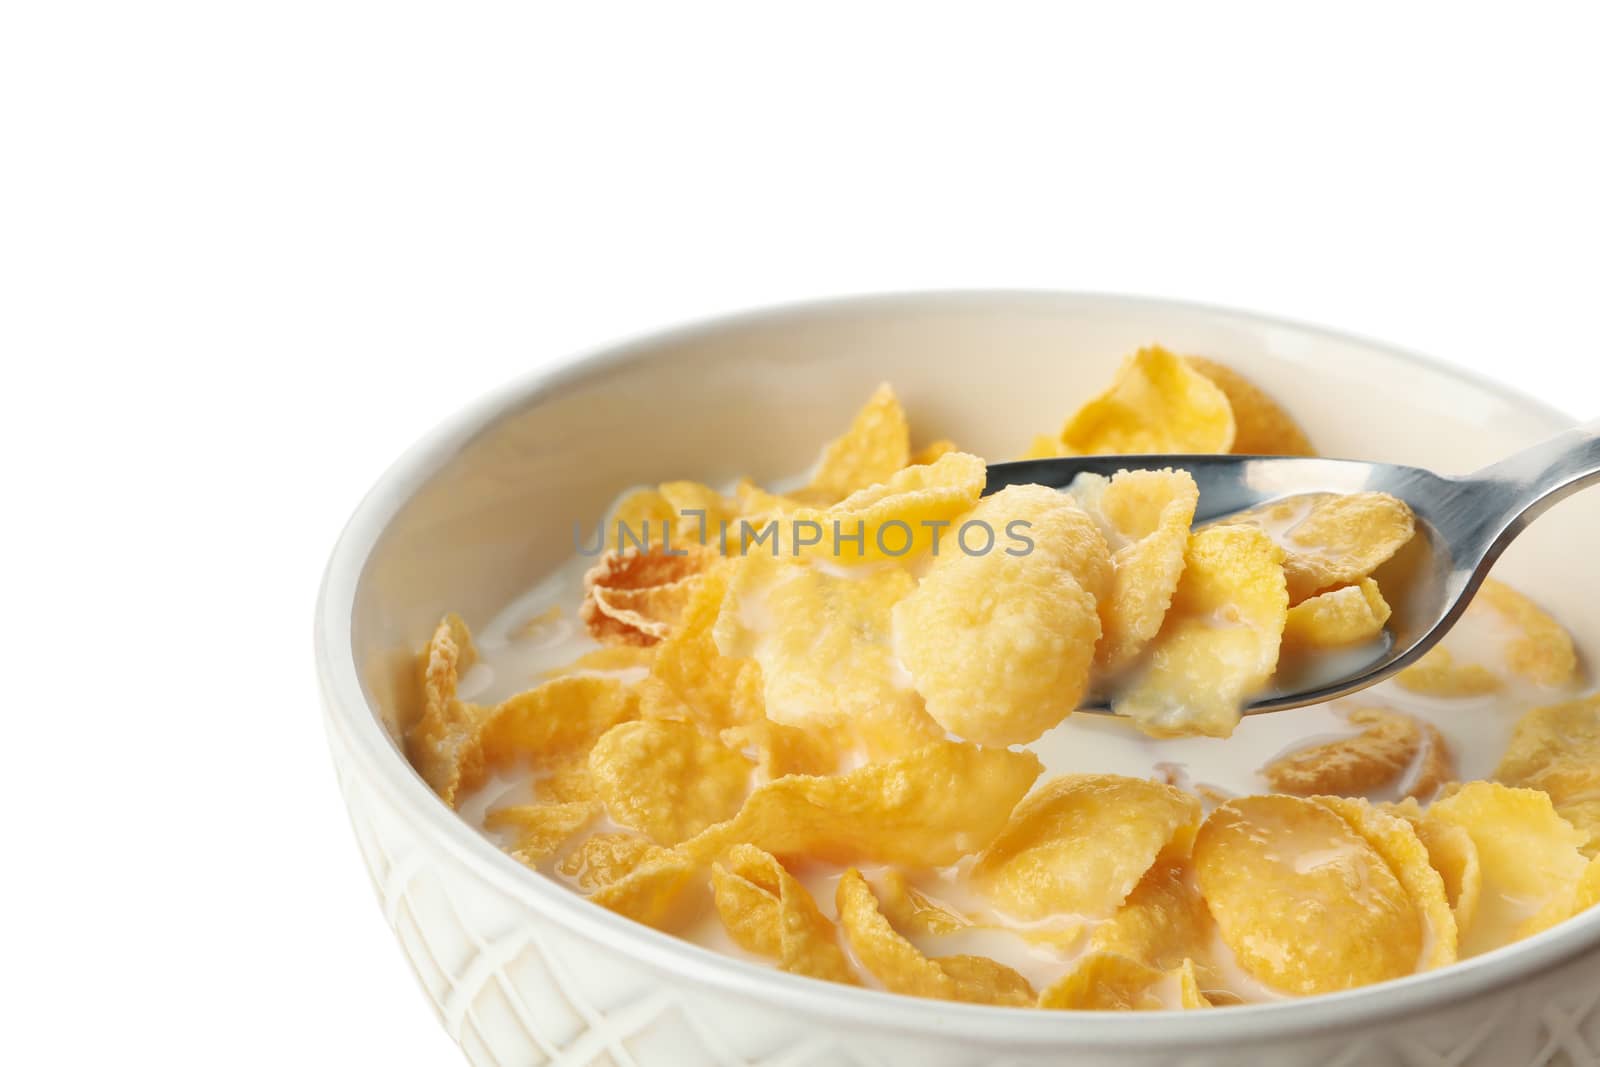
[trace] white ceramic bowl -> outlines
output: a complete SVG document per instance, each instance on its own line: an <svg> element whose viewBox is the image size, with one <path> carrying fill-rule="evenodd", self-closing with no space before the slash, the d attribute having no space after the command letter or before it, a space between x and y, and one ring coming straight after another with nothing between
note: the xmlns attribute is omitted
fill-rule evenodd
<svg viewBox="0 0 1600 1067"><path fill-rule="evenodd" d="M987 457L1008 458L1108 381L1120 358L1145 342L1225 359L1286 403L1325 453L1464 471L1570 424L1563 414L1454 369L1363 340L1232 311L1124 297L1044 293L955 293L874 297L783 308L698 325L596 353L507 386L430 433L388 472L358 508L332 555L318 606L316 647L333 755L359 843L386 915L443 1023L474 1064L657 1064L1084 1065L1523 1065L1600 1063L1600 909L1532 939L1436 973L1312 999L1193 1013L1063 1013L991 1008L909 998L812 981L716 955L593 906L506 857L438 802L400 755L391 727L415 651L446 608L479 625L572 551L572 519L590 522L623 486L672 478L776 477L801 470L880 379L893 381L922 437L946 436ZM1580 644L1600 648L1600 616L1587 610L1597 591L1585 555L1600 537L1600 497L1564 502L1515 544L1498 569L1577 627Z"/></svg>

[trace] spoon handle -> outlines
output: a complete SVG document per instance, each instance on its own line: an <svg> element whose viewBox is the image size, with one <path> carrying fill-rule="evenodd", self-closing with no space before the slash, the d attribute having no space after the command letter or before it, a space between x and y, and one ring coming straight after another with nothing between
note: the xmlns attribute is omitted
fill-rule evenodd
<svg viewBox="0 0 1600 1067"><path fill-rule="evenodd" d="M1506 545L1549 507L1578 491L1600 482L1600 421L1588 422L1490 465L1461 480L1460 485L1475 498L1472 509L1480 518L1477 530L1488 562L1494 560Z"/></svg>

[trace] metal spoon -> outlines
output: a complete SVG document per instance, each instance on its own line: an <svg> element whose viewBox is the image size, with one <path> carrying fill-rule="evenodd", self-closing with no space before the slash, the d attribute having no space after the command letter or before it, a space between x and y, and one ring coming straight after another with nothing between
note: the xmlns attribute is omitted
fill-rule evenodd
<svg viewBox="0 0 1600 1067"><path fill-rule="evenodd" d="M1564 433L1464 477L1445 476L1414 467L1336 459L1226 455L1120 455L1029 460L989 465L986 494L1012 484L1039 484L1064 489L1081 472L1109 475L1125 469L1173 467L1190 471L1200 489L1195 526L1274 500L1314 492L1382 491L1405 501L1416 515L1416 537L1375 574L1393 611L1385 641L1353 659L1347 656L1318 657L1286 678L1281 670L1274 687L1245 707L1244 714L1272 712L1333 699L1369 687L1417 661L1451 629L1499 555L1522 530L1557 501L1600 480L1600 421ZM1104 710L1104 702L1083 710Z"/></svg>

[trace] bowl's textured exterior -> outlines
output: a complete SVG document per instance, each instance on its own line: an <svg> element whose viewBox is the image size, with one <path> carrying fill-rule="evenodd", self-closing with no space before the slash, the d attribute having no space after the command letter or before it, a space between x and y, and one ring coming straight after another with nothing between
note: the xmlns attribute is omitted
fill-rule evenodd
<svg viewBox="0 0 1600 1067"><path fill-rule="evenodd" d="M578 361L561 373L511 387L433 434L390 471L357 512L334 554L319 603L317 648L330 745L357 839L387 919L447 1031L476 1065L859 1065L952 1067L1048 1064L1211 1067L1259 1064L1329 1067L1600 1066L1600 916L1589 915L1531 940L1444 971L1330 997L1210 1012L1131 1014L1030 1012L921 1001L812 982L720 957L613 916L520 868L445 810L404 763L391 737L408 655L443 609L459 605L480 622L569 550L566 535L525 534L530 507L592 514L621 485L684 473L774 475L803 467L821 426L837 425L877 378L893 379L914 408L946 416L934 430L986 455L1019 452L1012 425L1047 426L1087 390L1062 384L1105 380L1117 356L1148 339L1227 358L1282 396L1331 450L1461 470L1559 427L1563 417L1524 399L1370 343L1229 312L1154 301L1062 294L936 294L838 302L725 320ZM705 385L698 416L724 415L782 378L789 414L752 413L773 444L734 456L733 470L704 470L712 446L681 443L700 423L671 424L658 401L678 371ZM1508 558L1509 573L1572 620L1591 592L1561 589L1563 569L1549 562L1600 532L1600 508L1564 506ZM962 381L919 390L916 376L964 374L970 352L992 353L983 373L1035 374L1054 357L1074 365L1030 417L1027 382L975 396ZM1355 436L1305 398L1338 399L1382 371L1398 394L1374 397ZM597 447L582 430L652 424L666 445L649 450L660 470L642 470L637 450Z"/></svg>

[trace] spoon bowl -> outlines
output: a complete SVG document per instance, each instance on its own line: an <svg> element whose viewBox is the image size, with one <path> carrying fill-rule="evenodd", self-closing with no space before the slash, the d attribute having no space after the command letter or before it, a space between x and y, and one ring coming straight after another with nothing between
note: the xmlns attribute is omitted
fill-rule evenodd
<svg viewBox="0 0 1600 1067"><path fill-rule="evenodd" d="M1190 472L1200 491L1193 524L1198 527L1262 504L1310 493L1384 492L1406 502L1416 517L1416 535L1374 574L1392 610L1382 641L1302 659L1280 670L1271 687L1245 706L1243 714L1261 714L1330 700L1364 689L1413 664L1438 643L1460 617L1493 564L1518 533L1554 503L1600 479L1600 421L1568 431L1467 476L1445 476L1417 467L1339 459L1234 455L1131 455L1046 458L990 465L985 493L1016 484L1040 484L1064 490L1081 472L1110 476L1121 470L1175 468ZM1085 705L1084 711L1110 711L1103 699Z"/></svg>

